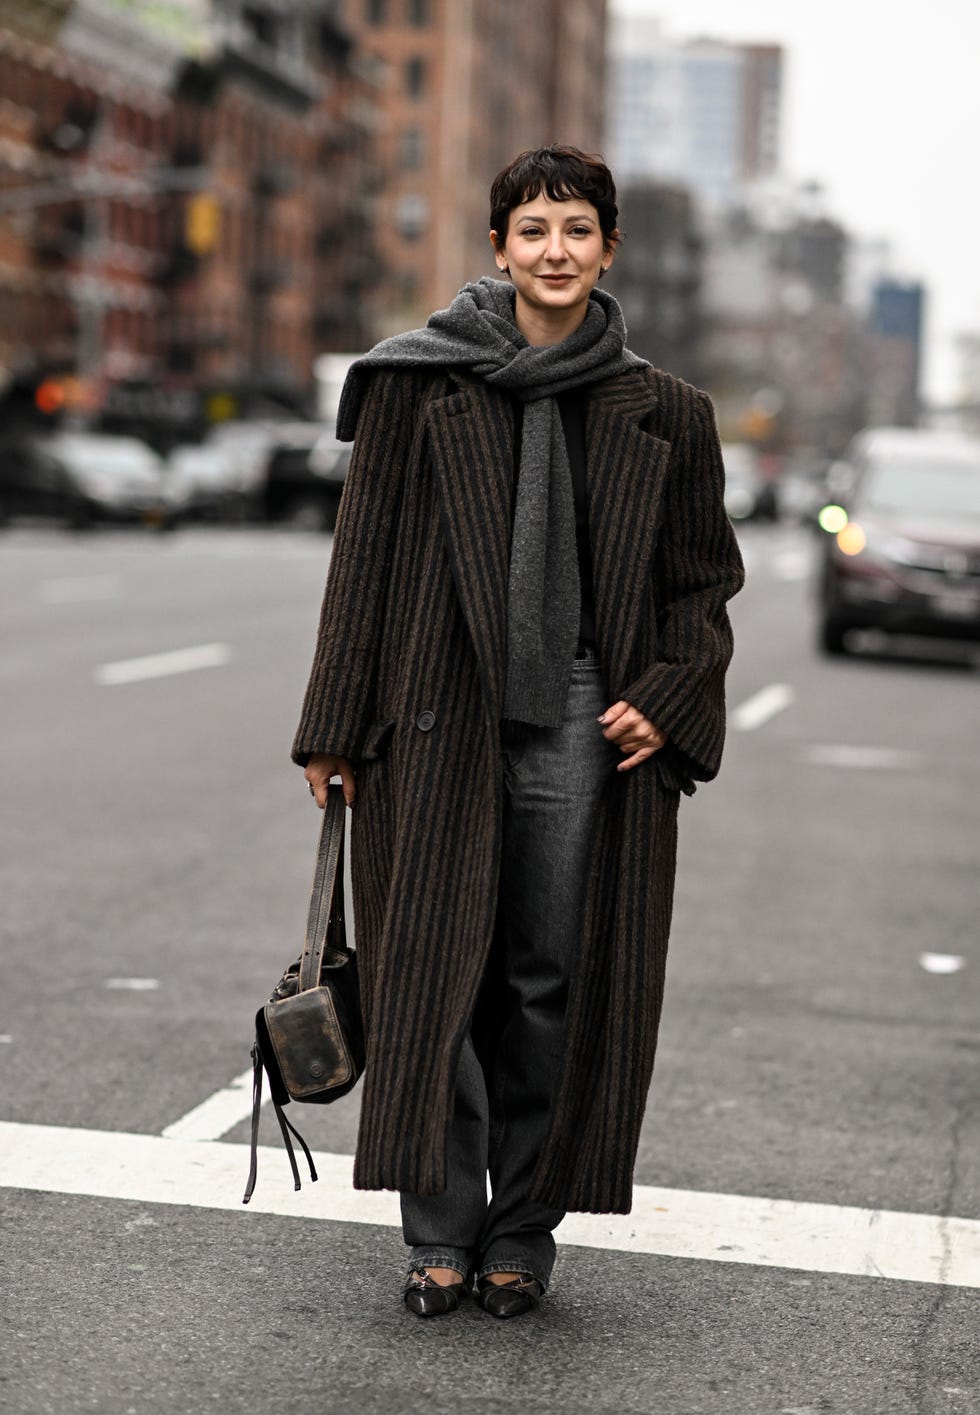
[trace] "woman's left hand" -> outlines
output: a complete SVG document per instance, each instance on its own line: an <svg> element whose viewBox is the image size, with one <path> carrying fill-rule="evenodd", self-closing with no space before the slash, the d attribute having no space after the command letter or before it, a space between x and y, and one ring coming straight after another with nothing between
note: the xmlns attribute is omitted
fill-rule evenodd
<svg viewBox="0 0 980 1415"><path fill-rule="evenodd" d="M629 703L621 700L615 703L597 719L603 726L603 735L623 752L631 754L617 766L617 771L625 771L641 763L663 747L667 740L666 734Z"/></svg>

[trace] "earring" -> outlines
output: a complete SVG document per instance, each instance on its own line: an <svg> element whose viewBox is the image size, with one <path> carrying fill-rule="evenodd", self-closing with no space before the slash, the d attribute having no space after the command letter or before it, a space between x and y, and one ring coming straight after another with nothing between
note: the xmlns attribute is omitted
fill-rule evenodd
<svg viewBox="0 0 980 1415"><path fill-rule="evenodd" d="M501 273L509 275L510 273L509 269L509 265L505 264L501 265L498 265L498 269Z"/></svg>

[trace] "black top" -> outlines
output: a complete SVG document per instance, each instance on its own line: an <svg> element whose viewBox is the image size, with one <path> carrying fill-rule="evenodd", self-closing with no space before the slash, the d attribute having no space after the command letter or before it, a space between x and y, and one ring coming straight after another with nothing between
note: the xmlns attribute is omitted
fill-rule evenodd
<svg viewBox="0 0 980 1415"><path fill-rule="evenodd" d="M595 606L593 572L588 510L586 463L585 424L588 395L587 386L564 392L556 396L562 422L573 489L581 605L578 651L595 648ZM515 473L519 471L523 422L523 404L515 399Z"/></svg>

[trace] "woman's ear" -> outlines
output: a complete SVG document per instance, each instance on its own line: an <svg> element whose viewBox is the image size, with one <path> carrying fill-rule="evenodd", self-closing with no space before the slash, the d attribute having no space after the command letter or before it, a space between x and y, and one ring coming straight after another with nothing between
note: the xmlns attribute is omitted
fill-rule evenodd
<svg viewBox="0 0 980 1415"><path fill-rule="evenodd" d="M489 237L494 253L496 264L499 272L503 274L509 274L509 266L507 263L502 243L499 242L498 233L494 230L489 231Z"/></svg>

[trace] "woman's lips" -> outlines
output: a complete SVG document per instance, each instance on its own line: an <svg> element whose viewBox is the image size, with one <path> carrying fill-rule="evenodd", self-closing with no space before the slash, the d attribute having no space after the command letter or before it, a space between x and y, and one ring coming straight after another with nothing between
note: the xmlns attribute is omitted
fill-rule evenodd
<svg viewBox="0 0 980 1415"><path fill-rule="evenodd" d="M567 282L575 278L570 272L569 274L560 275L540 275L538 278L548 282L558 284Z"/></svg>

